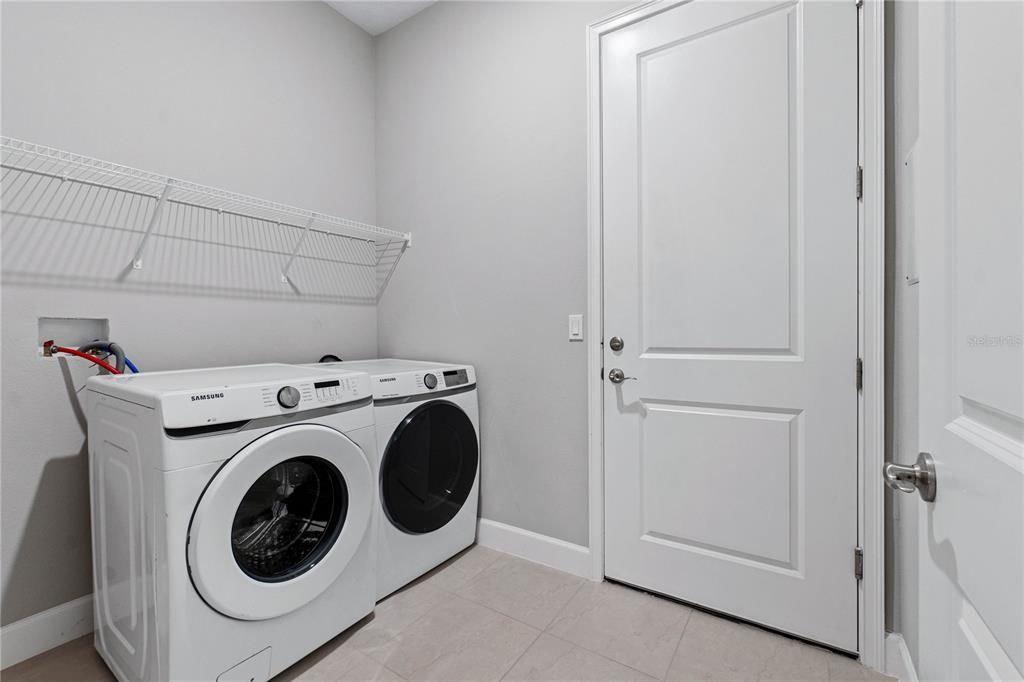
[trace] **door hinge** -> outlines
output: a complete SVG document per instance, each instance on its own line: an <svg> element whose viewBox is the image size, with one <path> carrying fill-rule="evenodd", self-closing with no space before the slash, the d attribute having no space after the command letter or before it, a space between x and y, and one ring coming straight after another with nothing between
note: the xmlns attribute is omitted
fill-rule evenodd
<svg viewBox="0 0 1024 682"><path fill-rule="evenodd" d="M856 387L858 391L862 391L863 387L863 361L861 358L857 358L856 365Z"/></svg>
<svg viewBox="0 0 1024 682"><path fill-rule="evenodd" d="M863 549L859 546L854 549L854 568L855 578L859 581L863 579Z"/></svg>
<svg viewBox="0 0 1024 682"><path fill-rule="evenodd" d="M858 165L856 175L856 198L861 201L863 197L863 167Z"/></svg>

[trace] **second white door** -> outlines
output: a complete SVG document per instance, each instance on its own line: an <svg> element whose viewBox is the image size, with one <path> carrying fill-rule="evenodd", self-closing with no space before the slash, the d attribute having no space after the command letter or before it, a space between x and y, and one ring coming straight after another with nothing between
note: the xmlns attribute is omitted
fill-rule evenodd
<svg viewBox="0 0 1024 682"><path fill-rule="evenodd" d="M901 603L916 605L900 615L916 659L917 675L924 680L1024 680L1024 7L1020 2L976 3L921 3L916 7L917 79L916 95L918 136L907 169L912 182L920 272L918 344L919 445L933 457L937 480L936 497L930 504L917 499L916 547L902 548L898 560L909 559L915 574L900 587L908 592ZM904 464L913 463L915 452L900 452ZM913 536L901 532L896 541Z"/></svg>
<svg viewBox="0 0 1024 682"><path fill-rule="evenodd" d="M716 3L697 0L668 9L604 35L601 44L602 163L605 377L625 380L605 383L606 576L850 651L858 650L854 554L857 542L857 321L858 237L856 185L857 151L857 10L853 2ZM621 338L622 350L612 350L612 336Z"/></svg>

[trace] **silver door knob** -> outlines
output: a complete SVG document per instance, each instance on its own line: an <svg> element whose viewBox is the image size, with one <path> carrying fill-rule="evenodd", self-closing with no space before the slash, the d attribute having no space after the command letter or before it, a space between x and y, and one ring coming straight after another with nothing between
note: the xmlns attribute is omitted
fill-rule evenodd
<svg viewBox="0 0 1024 682"><path fill-rule="evenodd" d="M615 384L620 384L628 380L636 380L636 377L627 377L621 369L617 368L613 368L608 373L608 377L611 382Z"/></svg>
<svg viewBox="0 0 1024 682"><path fill-rule="evenodd" d="M910 466L893 463L887 463L882 470L886 485L896 490L909 493L918 492L923 500L927 502L933 502L936 496L937 484L936 472L933 457L929 453L923 452L919 454L916 463Z"/></svg>

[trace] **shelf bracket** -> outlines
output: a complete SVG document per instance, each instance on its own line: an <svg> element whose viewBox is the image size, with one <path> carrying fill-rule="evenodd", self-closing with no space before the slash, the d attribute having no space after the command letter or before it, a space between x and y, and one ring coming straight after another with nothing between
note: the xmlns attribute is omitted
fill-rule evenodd
<svg viewBox="0 0 1024 682"><path fill-rule="evenodd" d="M378 304L384 291L387 287L399 261L411 244L411 233L407 233L406 239L402 243L401 249L391 265L383 282L378 287L376 298ZM380 263L380 259L378 259L377 266L379 267Z"/></svg>
<svg viewBox="0 0 1024 682"><path fill-rule="evenodd" d="M281 273L281 282L287 284L295 288L295 286L287 275L297 255L307 238L313 224L316 218L316 214L310 216L301 235L297 241Z"/></svg>
<svg viewBox="0 0 1024 682"><path fill-rule="evenodd" d="M142 270L142 255L146 245L160 217L173 185L173 180L168 180L165 185L163 190L157 201L145 231L130 262L131 269L138 270Z"/></svg>

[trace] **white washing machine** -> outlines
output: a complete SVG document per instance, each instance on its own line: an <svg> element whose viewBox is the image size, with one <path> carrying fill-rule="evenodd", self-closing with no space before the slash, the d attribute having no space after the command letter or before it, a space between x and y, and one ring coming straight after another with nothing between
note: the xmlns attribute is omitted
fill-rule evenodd
<svg viewBox="0 0 1024 682"><path fill-rule="evenodd" d="M380 514L377 551L377 591L381 600L475 542L478 505L480 457L479 422L475 371L473 366L390 359L312 365L316 367L341 368L369 373L372 382L380 459L377 472Z"/></svg>
<svg viewBox="0 0 1024 682"><path fill-rule="evenodd" d="M119 680L267 680L371 612L375 601L375 428L369 377L359 372L272 365L95 377L88 381L89 450L93 539L96 648Z"/></svg>

